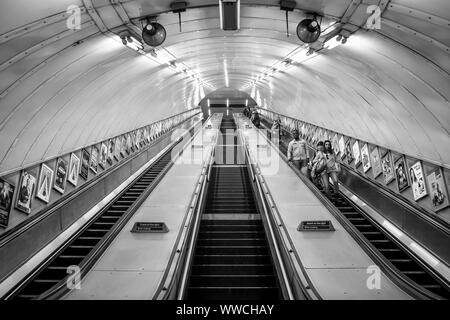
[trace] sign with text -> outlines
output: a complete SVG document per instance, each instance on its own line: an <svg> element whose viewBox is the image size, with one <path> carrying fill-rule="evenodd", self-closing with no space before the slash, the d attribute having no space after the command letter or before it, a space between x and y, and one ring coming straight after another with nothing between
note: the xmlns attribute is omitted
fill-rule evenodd
<svg viewBox="0 0 450 320"><path fill-rule="evenodd" d="M330 220L317 220L313 221L302 221L296 230L301 231L335 231L335 230Z"/></svg>
<svg viewBox="0 0 450 320"><path fill-rule="evenodd" d="M136 222L133 227L131 231L131 232L136 233L165 233L169 231L169 230L164 222Z"/></svg>

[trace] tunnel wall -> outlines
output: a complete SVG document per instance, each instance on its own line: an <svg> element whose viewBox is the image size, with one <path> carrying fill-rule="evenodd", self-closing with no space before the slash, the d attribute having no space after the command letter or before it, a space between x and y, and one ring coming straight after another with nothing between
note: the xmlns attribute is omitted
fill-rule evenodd
<svg viewBox="0 0 450 320"><path fill-rule="evenodd" d="M133 152L103 169L99 165L99 170L95 176L91 170L89 174L89 180L85 181L80 177L77 188L69 187L63 197L53 190L50 203L46 204L38 199L33 199L33 211L29 216L15 209L10 213L16 228L11 224L8 229L2 230L4 235L0 235L0 281L57 236L71 225L144 165L153 158L162 150L173 141L171 135L173 128L180 128L187 129L193 125L200 109L196 109L191 112L187 112L188 118L156 134L152 140ZM19 173L14 173L5 178L13 184L19 180ZM56 160L52 160L45 163L53 168ZM29 172L38 171L38 167L31 167Z"/></svg>

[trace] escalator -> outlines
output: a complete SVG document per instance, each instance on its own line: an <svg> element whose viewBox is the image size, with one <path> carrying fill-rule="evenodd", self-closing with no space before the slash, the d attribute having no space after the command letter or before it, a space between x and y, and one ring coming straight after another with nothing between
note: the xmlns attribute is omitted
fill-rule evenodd
<svg viewBox="0 0 450 320"><path fill-rule="evenodd" d="M432 298L439 298L450 299L450 294L449 284L442 280L438 280L436 276L429 270L411 254L406 250L381 227L379 226L355 204L342 193L337 194L331 189L329 199L337 209L341 212L342 216L350 222L373 248L393 267L397 274L401 274L421 288L428 290L433 295L426 295ZM288 132L280 139L279 148L281 153L287 154ZM326 195L320 183L317 188L326 196ZM270 124L264 119L263 121L267 128Z"/></svg>
<svg viewBox="0 0 450 320"><path fill-rule="evenodd" d="M187 300L218 300L241 299L252 300L271 299L276 300L282 297L263 224L252 188L251 180L246 165L239 164L238 160L243 154L242 146L237 145L234 119L230 117L222 120L221 128L223 144L216 147L216 154L222 155L225 160L221 165L218 160L212 168L209 186L196 243L191 271L188 283Z"/></svg>
<svg viewBox="0 0 450 320"><path fill-rule="evenodd" d="M449 299L450 295L448 288L434 277L399 245L379 227L367 216L357 206L341 193L335 193L333 190L330 194L329 199L342 214L380 254L394 266L398 271L416 284L442 298ZM318 189L325 194L323 189L320 185Z"/></svg>
<svg viewBox="0 0 450 320"><path fill-rule="evenodd" d="M178 146L178 142L161 156L152 166L143 173L121 193L113 200L95 217L85 226L74 235L46 261L31 273L29 277L15 288L4 298L9 299L23 299L21 300L55 298L67 291L66 284L69 267L78 266L82 274L87 271L133 214L170 167L172 150Z"/></svg>

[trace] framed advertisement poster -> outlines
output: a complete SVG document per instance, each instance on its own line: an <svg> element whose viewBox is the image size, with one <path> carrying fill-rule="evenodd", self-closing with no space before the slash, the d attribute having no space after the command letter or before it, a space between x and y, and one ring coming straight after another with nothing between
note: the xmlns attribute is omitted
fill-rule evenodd
<svg viewBox="0 0 450 320"><path fill-rule="evenodd" d="M10 212L13 198L14 194L15 187L11 184L0 178L0 227L6 228L8 225Z"/></svg>
<svg viewBox="0 0 450 320"><path fill-rule="evenodd" d="M33 194L34 194L36 185L36 180L37 180L35 176L29 172L23 170L20 177L19 189L17 198L16 203L16 208L21 211L30 215L31 211Z"/></svg>
<svg viewBox="0 0 450 320"><path fill-rule="evenodd" d="M369 156L369 150L367 142L361 149L361 159L363 166L363 171L366 172L371 168L371 164Z"/></svg>
<svg viewBox="0 0 450 320"><path fill-rule="evenodd" d="M450 204L448 196L448 191L444 179L443 173L441 168L438 168L433 171L427 176L428 187L430 194L431 202L434 213L438 211L449 206Z"/></svg>
<svg viewBox="0 0 450 320"><path fill-rule="evenodd" d="M41 167L38 183L37 192L36 197L45 202L48 203L50 199L51 189L52 184L53 180L53 175L54 173L52 169L45 164L42 164Z"/></svg>
<svg viewBox="0 0 450 320"><path fill-rule="evenodd" d="M59 193L63 194L65 190L67 175L68 164L67 161L62 158L58 158L56 162L55 172L54 189L58 191Z"/></svg>
<svg viewBox="0 0 450 320"><path fill-rule="evenodd" d="M121 137L117 137L115 141L114 158L118 161L120 160L121 146L122 142Z"/></svg>
<svg viewBox="0 0 450 320"><path fill-rule="evenodd" d="M347 163L350 164L354 159L353 154L351 149L350 140L351 139L348 139L345 146L345 151L347 159Z"/></svg>
<svg viewBox="0 0 450 320"><path fill-rule="evenodd" d="M108 143L108 149L107 158L107 162L111 165L113 164L115 149L115 141L114 139L110 139Z"/></svg>
<svg viewBox="0 0 450 320"><path fill-rule="evenodd" d="M126 156L127 142L126 136L124 135L120 138L121 140L121 146L120 153L123 158L127 157Z"/></svg>
<svg viewBox="0 0 450 320"><path fill-rule="evenodd" d="M127 146L126 150L127 154L129 154L133 151L132 146L132 138L131 134L127 134Z"/></svg>
<svg viewBox="0 0 450 320"><path fill-rule="evenodd" d="M82 152L81 157L81 161L80 176L85 180L89 179L88 178L89 166L90 157L90 153L87 149L83 149Z"/></svg>
<svg viewBox="0 0 450 320"><path fill-rule="evenodd" d="M379 151L378 147L375 147L370 154L370 157L372 165L373 177L376 178L382 173L382 169Z"/></svg>
<svg viewBox="0 0 450 320"><path fill-rule="evenodd" d="M404 156L402 156L396 160L394 164L394 169L397 182L398 189L399 193L406 189L409 185L409 178L408 180L406 165Z"/></svg>
<svg viewBox="0 0 450 320"><path fill-rule="evenodd" d="M342 135L341 138L339 140L339 149L341 154L341 158L344 158L346 156L345 151L345 143L344 138Z"/></svg>
<svg viewBox="0 0 450 320"><path fill-rule="evenodd" d="M106 167L106 163L107 159L108 149L107 145L103 142L101 145L100 150L100 157L98 162L100 166L104 169Z"/></svg>
<svg viewBox="0 0 450 320"><path fill-rule="evenodd" d="M91 156L89 164L89 168L96 174L98 170L99 151L98 147L95 145L94 145L91 150Z"/></svg>
<svg viewBox="0 0 450 320"><path fill-rule="evenodd" d="M332 139L332 143L333 153L334 151L335 155L338 155L340 153L338 137L337 134L335 134Z"/></svg>
<svg viewBox="0 0 450 320"><path fill-rule="evenodd" d="M355 159L355 167L358 167L361 163L361 156L360 152L359 143L358 141L355 141L352 147L354 159Z"/></svg>
<svg viewBox="0 0 450 320"><path fill-rule="evenodd" d="M381 161L381 165L384 179L384 181L386 185L390 183L394 178L395 177L392 163L391 154L390 152L387 152L383 157Z"/></svg>
<svg viewBox="0 0 450 320"><path fill-rule="evenodd" d="M409 169L409 173L414 199L416 201L422 198L428 194L427 191L426 186L422 165L420 161L418 161L412 165Z"/></svg>
<svg viewBox="0 0 450 320"><path fill-rule="evenodd" d="M72 153L70 158L69 167L69 172L67 180L74 186L77 186L79 170L80 170L80 160L78 156L74 153Z"/></svg>

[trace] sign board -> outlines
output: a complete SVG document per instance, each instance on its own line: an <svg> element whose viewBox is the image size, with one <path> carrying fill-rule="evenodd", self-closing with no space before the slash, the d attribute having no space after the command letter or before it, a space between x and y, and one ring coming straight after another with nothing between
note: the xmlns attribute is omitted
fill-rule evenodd
<svg viewBox="0 0 450 320"><path fill-rule="evenodd" d="M317 220L313 221L302 221L296 230L301 231L335 231L335 230L330 220Z"/></svg>
<svg viewBox="0 0 450 320"><path fill-rule="evenodd" d="M136 233L165 233L169 231L167 227L164 222L136 222L133 227L131 231L131 232Z"/></svg>

